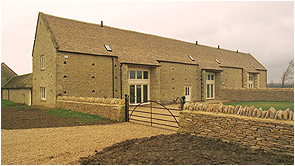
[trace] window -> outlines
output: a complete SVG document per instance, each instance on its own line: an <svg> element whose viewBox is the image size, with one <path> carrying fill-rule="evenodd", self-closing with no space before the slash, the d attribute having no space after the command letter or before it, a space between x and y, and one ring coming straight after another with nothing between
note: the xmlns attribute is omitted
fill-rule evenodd
<svg viewBox="0 0 295 166"><path fill-rule="evenodd" d="M188 55L191 60L194 61L195 61L193 57L189 55Z"/></svg>
<svg viewBox="0 0 295 166"><path fill-rule="evenodd" d="M207 74L207 80L214 80L214 74Z"/></svg>
<svg viewBox="0 0 295 166"><path fill-rule="evenodd" d="M141 80L144 79L149 79L149 73L148 71L136 70L137 71L133 70L130 70L129 73L129 79Z"/></svg>
<svg viewBox="0 0 295 166"><path fill-rule="evenodd" d="M128 78L132 79L135 79L135 71L130 71L130 75L129 73L130 77Z"/></svg>
<svg viewBox="0 0 295 166"><path fill-rule="evenodd" d="M142 71L137 71L137 79L142 79Z"/></svg>
<svg viewBox="0 0 295 166"><path fill-rule="evenodd" d="M112 52L112 50L109 45L104 45L107 51Z"/></svg>
<svg viewBox="0 0 295 166"><path fill-rule="evenodd" d="M40 88L41 92L41 100L46 100L46 88L44 87L42 87Z"/></svg>
<svg viewBox="0 0 295 166"><path fill-rule="evenodd" d="M40 58L41 70L45 69L45 58L43 54Z"/></svg>
<svg viewBox="0 0 295 166"><path fill-rule="evenodd" d="M148 79L148 71L144 71L144 79Z"/></svg>
<svg viewBox="0 0 295 166"><path fill-rule="evenodd" d="M250 64L254 69L255 67L251 62Z"/></svg>
<svg viewBox="0 0 295 166"><path fill-rule="evenodd" d="M149 94L149 89L148 85L142 84L138 85L129 85L129 89L130 103L132 104L144 102L147 102L149 97L147 96L149 96L148 92Z"/></svg>
<svg viewBox="0 0 295 166"><path fill-rule="evenodd" d="M217 59L214 60L219 64L220 64L220 61Z"/></svg>
<svg viewBox="0 0 295 166"><path fill-rule="evenodd" d="M215 97L215 80L214 82L215 78L214 79L215 75L216 74L208 72L207 74L206 87L206 98L209 99L214 99Z"/></svg>
<svg viewBox="0 0 295 166"><path fill-rule="evenodd" d="M254 88L254 74L249 74L248 79L248 88L251 88L249 89Z"/></svg>
<svg viewBox="0 0 295 166"><path fill-rule="evenodd" d="M128 76L128 84L129 88L130 104L137 104L143 102L147 102L149 99L149 90L150 86L149 71L144 69L136 68L130 68Z"/></svg>

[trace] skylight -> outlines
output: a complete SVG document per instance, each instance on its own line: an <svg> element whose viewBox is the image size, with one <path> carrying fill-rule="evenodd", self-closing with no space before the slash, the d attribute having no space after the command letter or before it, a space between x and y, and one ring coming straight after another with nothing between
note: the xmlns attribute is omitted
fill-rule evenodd
<svg viewBox="0 0 295 166"><path fill-rule="evenodd" d="M220 61L217 59L214 60L219 64L220 64Z"/></svg>
<svg viewBox="0 0 295 166"><path fill-rule="evenodd" d="M195 61L193 57L189 55L188 55L191 60L194 61Z"/></svg>
<svg viewBox="0 0 295 166"><path fill-rule="evenodd" d="M104 45L107 51L112 52L112 50L109 45Z"/></svg>
<svg viewBox="0 0 295 166"><path fill-rule="evenodd" d="M254 69L255 67L251 62L250 64Z"/></svg>

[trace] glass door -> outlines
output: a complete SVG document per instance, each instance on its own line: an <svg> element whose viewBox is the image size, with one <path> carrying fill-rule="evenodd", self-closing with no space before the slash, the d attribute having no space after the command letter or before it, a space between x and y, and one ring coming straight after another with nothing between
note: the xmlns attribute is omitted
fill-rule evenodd
<svg viewBox="0 0 295 166"><path fill-rule="evenodd" d="M148 101L148 85L129 85L129 91L130 99L129 99L131 104L135 104Z"/></svg>

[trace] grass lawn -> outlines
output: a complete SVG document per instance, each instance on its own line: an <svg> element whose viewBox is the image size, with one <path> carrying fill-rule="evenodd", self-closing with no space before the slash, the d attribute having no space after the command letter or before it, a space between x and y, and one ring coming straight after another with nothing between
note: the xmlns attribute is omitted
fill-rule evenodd
<svg viewBox="0 0 295 166"><path fill-rule="evenodd" d="M31 108L33 107L24 104L12 102L12 101L5 100L1 100L1 108Z"/></svg>
<svg viewBox="0 0 295 166"><path fill-rule="evenodd" d="M52 114L57 115L63 117L73 118L77 118L80 119L78 120L82 122L89 121L100 121L105 119L107 119L98 115L89 114L85 113L78 112L69 110L58 109L56 110L50 110L45 112L45 114L50 115Z"/></svg>
<svg viewBox="0 0 295 166"><path fill-rule="evenodd" d="M288 108L294 112L294 102L274 102L258 101L243 101L239 102L235 102L223 103L226 105L234 105L232 106L240 105L244 107L247 106L249 107L253 105L257 108L262 108L263 110L267 110L271 107L273 107L277 110L286 110Z"/></svg>

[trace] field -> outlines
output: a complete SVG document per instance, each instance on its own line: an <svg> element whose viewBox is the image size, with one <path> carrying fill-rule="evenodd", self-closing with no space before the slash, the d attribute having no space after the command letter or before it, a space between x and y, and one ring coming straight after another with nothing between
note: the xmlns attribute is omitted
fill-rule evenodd
<svg viewBox="0 0 295 166"><path fill-rule="evenodd" d="M78 126L88 125L109 124L115 123L117 122L101 117L102 116L88 114L66 110L60 110L62 109L54 110L49 110L44 108L34 107L29 106L16 103L10 101L2 100L1 105L2 110L1 113L1 129L18 129L41 128L55 127Z"/></svg>
<svg viewBox="0 0 295 166"><path fill-rule="evenodd" d="M257 101L242 101L240 102L233 102L223 103L226 105L234 105L232 106L240 105L244 107L247 106L249 107L253 105L257 108L262 108L263 110L267 110L271 107L273 107L277 110L286 110L288 108L293 111L294 111L294 102L269 102L263 101L265 102Z"/></svg>

